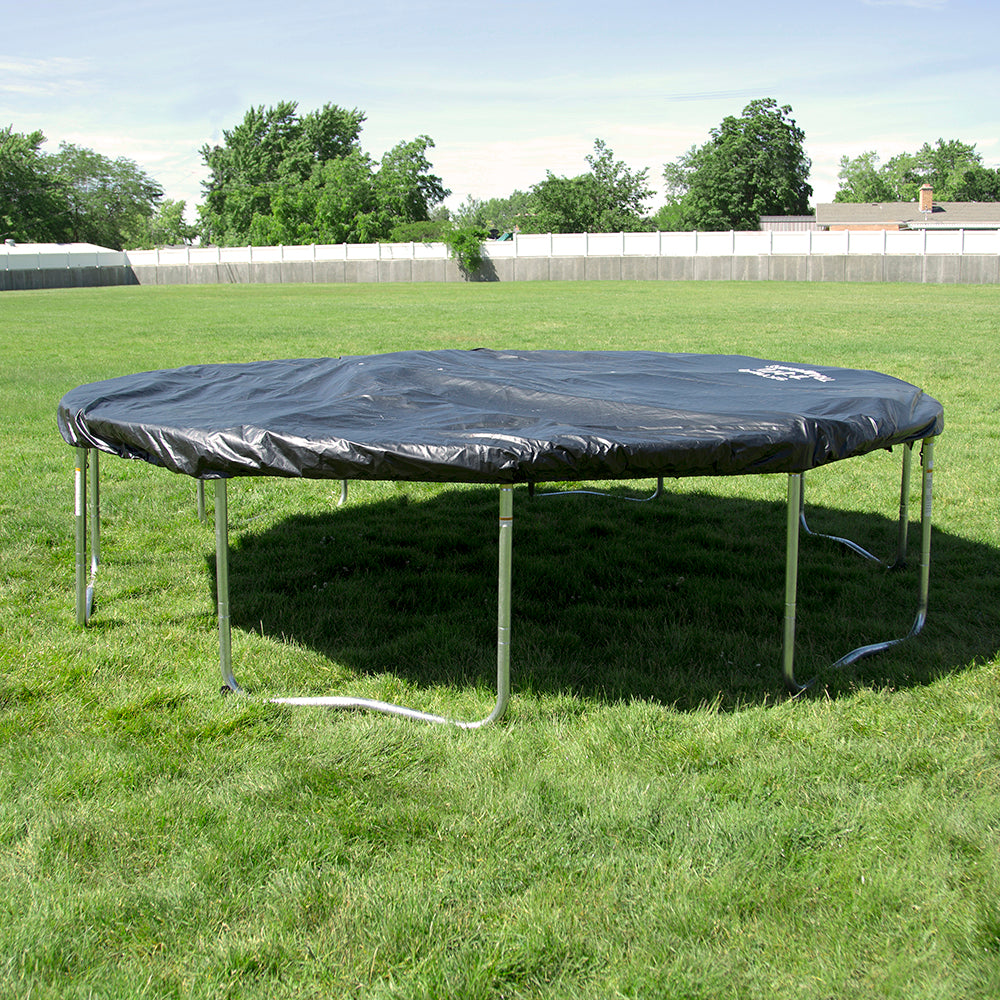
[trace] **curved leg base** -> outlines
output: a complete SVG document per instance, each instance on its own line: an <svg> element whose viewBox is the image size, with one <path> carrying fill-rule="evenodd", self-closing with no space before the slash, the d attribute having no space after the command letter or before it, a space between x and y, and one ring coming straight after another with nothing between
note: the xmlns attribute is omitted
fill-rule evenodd
<svg viewBox="0 0 1000 1000"><path fill-rule="evenodd" d="M483 719L470 721L458 720L379 700L348 696L284 696L265 699L272 704L372 711L435 724L452 725L465 729L475 729L496 721L504 714L510 697L510 645L512 537L513 523L513 487L503 485L500 490L497 634L497 700L492 712ZM232 693L248 696L238 683L233 673L229 605L228 557L228 512L226 480L216 480L215 524L216 532L216 563L220 660L223 683L222 694Z"/></svg>

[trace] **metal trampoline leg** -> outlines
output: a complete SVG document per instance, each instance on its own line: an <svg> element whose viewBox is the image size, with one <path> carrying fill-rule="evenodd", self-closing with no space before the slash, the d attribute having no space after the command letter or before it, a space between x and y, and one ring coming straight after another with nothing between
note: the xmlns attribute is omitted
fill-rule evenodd
<svg viewBox="0 0 1000 1000"><path fill-rule="evenodd" d="M220 667L224 684L223 693L233 692L244 693L233 675L232 664L230 610L229 603L228 550L228 520L227 481L219 478L215 485L215 502L214 511L216 542L216 566Z"/></svg>
<svg viewBox="0 0 1000 1000"><path fill-rule="evenodd" d="M907 443L903 448L897 547L896 560L892 563L893 568L902 568L906 563L908 543L909 511L909 493L911 474L912 452L912 443Z"/></svg>
<svg viewBox="0 0 1000 1000"><path fill-rule="evenodd" d="M802 474L792 472L788 477L788 493L786 525L785 609L782 654L783 673L786 685L792 693L800 693L805 687L797 683L794 673L794 659L796 616L797 580L800 515L802 496Z"/></svg>
<svg viewBox="0 0 1000 1000"><path fill-rule="evenodd" d="M457 720L378 700L347 696L279 697L268 699L270 703L374 711L437 724L448 724L467 729L478 728L501 719L507 707L510 695L510 634L512 578L513 486L505 485L500 488L498 578L497 671L497 698L493 709L487 717L473 721ZM216 486L215 520L220 659L225 694L229 690L244 693L234 677L232 666L228 570L228 518L225 480L218 480Z"/></svg>
<svg viewBox="0 0 1000 1000"><path fill-rule="evenodd" d="M77 625L84 626L88 622L87 580L87 476L89 448L75 448L74 504L75 528L75 608Z"/></svg>
<svg viewBox="0 0 1000 1000"><path fill-rule="evenodd" d="M934 441L932 437L923 441L921 452L922 481L920 583L918 613L913 626L912 634L917 634L922 628L926 620L929 600L929 585L932 518L933 468L933 455Z"/></svg>
<svg viewBox="0 0 1000 1000"><path fill-rule="evenodd" d="M457 723L461 728L476 728L499 719L505 712L510 697L510 648L512 585L513 494L513 487L503 485L500 490L498 576L497 672L497 698L495 706L490 715L481 721L469 723Z"/></svg>
<svg viewBox="0 0 1000 1000"><path fill-rule="evenodd" d="M848 665L862 658L884 651L920 633L926 621L929 597L929 585L933 472L933 454L934 438L925 438L922 444L921 455L922 477L921 530L921 549L919 581L918 611L909 632L903 637L862 646L844 655L831 666L836 668Z"/></svg>
<svg viewBox="0 0 1000 1000"><path fill-rule="evenodd" d="M197 509L199 520L204 523L207 519L205 493L205 485L203 480L197 480Z"/></svg>
<svg viewBox="0 0 1000 1000"><path fill-rule="evenodd" d="M805 513L804 488L804 474L801 474L803 482L800 490L799 509L800 513L799 519L802 530L810 537L821 538L839 543L857 554L873 562L882 563L879 558L855 542L846 538L813 531L808 524Z"/></svg>
<svg viewBox="0 0 1000 1000"><path fill-rule="evenodd" d="M101 555L99 460L99 454L98 450L93 450L90 459L90 540L91 557L90 562L90 574L86 591L86 608L88 621L93 610L96 582Z"/></svg>

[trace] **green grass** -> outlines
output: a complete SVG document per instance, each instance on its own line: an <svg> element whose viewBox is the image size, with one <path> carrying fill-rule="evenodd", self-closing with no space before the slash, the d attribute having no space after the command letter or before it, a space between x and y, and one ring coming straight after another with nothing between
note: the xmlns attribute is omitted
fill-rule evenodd
<svg viewBox="0 0 1000 1000"><path fill-rule="evenodd" d="M598 283L177 287L4 293L0 298L0 599L0 997L107 997L986 998L1000 994L1000 630L997 288L972 286ZM78 630L73 619L72 455L54 428L57 399L76 384L130 372L196 362L472 346L720 352L882 370L918 384L945 404L946 431L937 444L930 617L920 638L838 673L825 666L854 645L907 632L916 606L916 569L888 573L817 539L801 540L798 674L818 678L807 697L787 700L780 683L785 478L675 481L655 504L515 495L512 705L502 723L474 734L367 715L289 709L219 696L212 529L196 520L192 482L136 462L102 461L103 557L92 627ZM348 507L336 508L337 484L244 479L230 486L234 654L238 675L255 693L366 693L468 718L488 712L495 666L496 490L356 483ZM899 455L877 454L807 476L810 526L892 552Z"/></svg>

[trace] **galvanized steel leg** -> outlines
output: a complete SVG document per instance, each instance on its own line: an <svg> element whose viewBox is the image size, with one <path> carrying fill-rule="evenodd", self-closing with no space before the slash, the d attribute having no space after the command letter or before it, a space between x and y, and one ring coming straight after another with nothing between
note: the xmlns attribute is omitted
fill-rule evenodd
<svg viewBox="0 0 1000 1000"><path fill-rule="evenodd" d="M631 502L646 502L658 499L663 495L663 477L659 476L657 480L657 485L653 493L645 497L620 496L597 490L581 489L550 491L535 494L535 483L528 483L529 498L534 498L535 496L548 497L576 495L586 495L621 500Z"/></svg>
<svg viewBox="0 0 1000 1000"><path fill-rule="evenodd" d="M903 454L896 558L889 568L900 568L905 566L907 549L909 506L909 491L912 445L907 444L903 446ZM878 563L884 562L854 541L841 537L815 532L808 525L805 514L804 485L800 502L800 521L802 529L811 537L821 538L839 543L865 558Z"/></svg>
<svg viewBox="0 0 1000 1000"><path fill-rule="evenodd" d="M87 474L89 449L80 447L75 449L74 503L75 525L75 608L77 625L86 626L88 619L87 578Z"/></svg>
<svg viewBox="0 0 1000 1000"><path fill-rule="evenodd" d="M98 450L94 450L90 456L90 547L91 551L90 568L90 574L86 591L86 610L88 622L93 610L96 581L101 556L99 458Z"/></svg>
<svg viewBox="0 0 1000 1000"><path fill-rule="evenodd" d="M338 506L342 506L346 504L348 499L348 480L344 479L341 483L341 494L338 502Z"/></svg>
<svg viewBox="0 0 1000 1000"><path fill-rule="evenodd" d="M233 692L244 693L233 675L232 664L230 611L229 601L228 550L228 518L227 481L219 478L215 485L215 503L214 512L216 543L216 568L220 666L224 684L223 693Z"/></svg>
<svg viewBox="0 0 1000 1000"><path fill-rule="evenodd" d="M834 663L832 667L840 667L848 665L860 659L886 650L920 633L926 621L929 598L929 586L933 466L933 438L925 438L922 444L921 454L922 476L921 535L921 550L919 580L918 610L912 626L906 636L860 647L846 654Z"/></svg>
<svg viewBox="0 0 1000 1000"><path fill-rule="evenodd" d="M501 718L507 707L510 695L510 634L512 575L513 487L504 485L500 489L498 583L497 664L497 698L493 709L487 717L474 721L457 720L373 699L345 696L283 697L268 699L271 703L278 704L369 710L436 724L449 724L468 729L478 728ZM242 692L232 673L228 583L228 537L225 480L219 480L216 489L216 531L220 648L220 660L225 689Z"/></svg>
<svg viewBox="0 0 1000 1000"><path fill-rule="evenodd" d="M875 562L883 562L879 558L855 542L849 539L813 531L808 525L805 514L804 491L804 473L803 475L803 486L800 491L799 512L799 520L803 531L810 537L821 538L839 543L861 556Z"/></svg>
<svg viewBox="0 0 1000 1000"><path fill-rule="evenodd" d="M897 555L892 567L899 568L905 566L907 554L909 517L909 493L911 473L912 451L912 444L908 443L903 447L903 451L897 543Z"/></svg>
<svg viewBox="0 0 1000 1000"><path fill-rule="evenodd" d="M785 605L782 656L783 673L786 685L794 693L800 693L805 687L796 682L794 672L794 653L795 643L799 531L802 496L802 474L792 472L788 477L788 493L786 523Z"/></svg>

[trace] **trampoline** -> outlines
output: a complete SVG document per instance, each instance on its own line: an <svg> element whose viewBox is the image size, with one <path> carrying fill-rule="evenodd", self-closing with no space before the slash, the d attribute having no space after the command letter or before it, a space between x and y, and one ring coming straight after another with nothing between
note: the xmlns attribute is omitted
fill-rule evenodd
<svg viewBox="0 0 1000 1000"><path fill-rule="evenodd" d="M943 429L943 407L919 388L884 373L726 355L622 352L439 350L342 357L199 365L123 376L74 388L59 402L57 418L61 436L75 449L76 619L84 626L90 618L100 553L99 452L145 461L199 480L199 507L204 517L204 482L213 480L220 664L225 691L243 692L233 672L229 610L227 481L249 475L341 480L343 501L349 480L492 484L499 487L496 703L487 717L474 721L455 720L378 700L341 696L272 698L271 702L365 709L472 728L497 720L509 704L513 487L552 483L656 479L659 497L664 478L760 474L787 475L786 551L782 670L788 688L799 692L794 666L799 536L812 533L804 516L803 477L810 470L875 451L900 447L903 453L896 563L906 560L912 445L921 441L921 548L917 613L908 635L852 650L833 664L839 667L919 634L926 619L929 584L933 443ZM835 538L867 558L876 558L847 539Z"/></svg>

